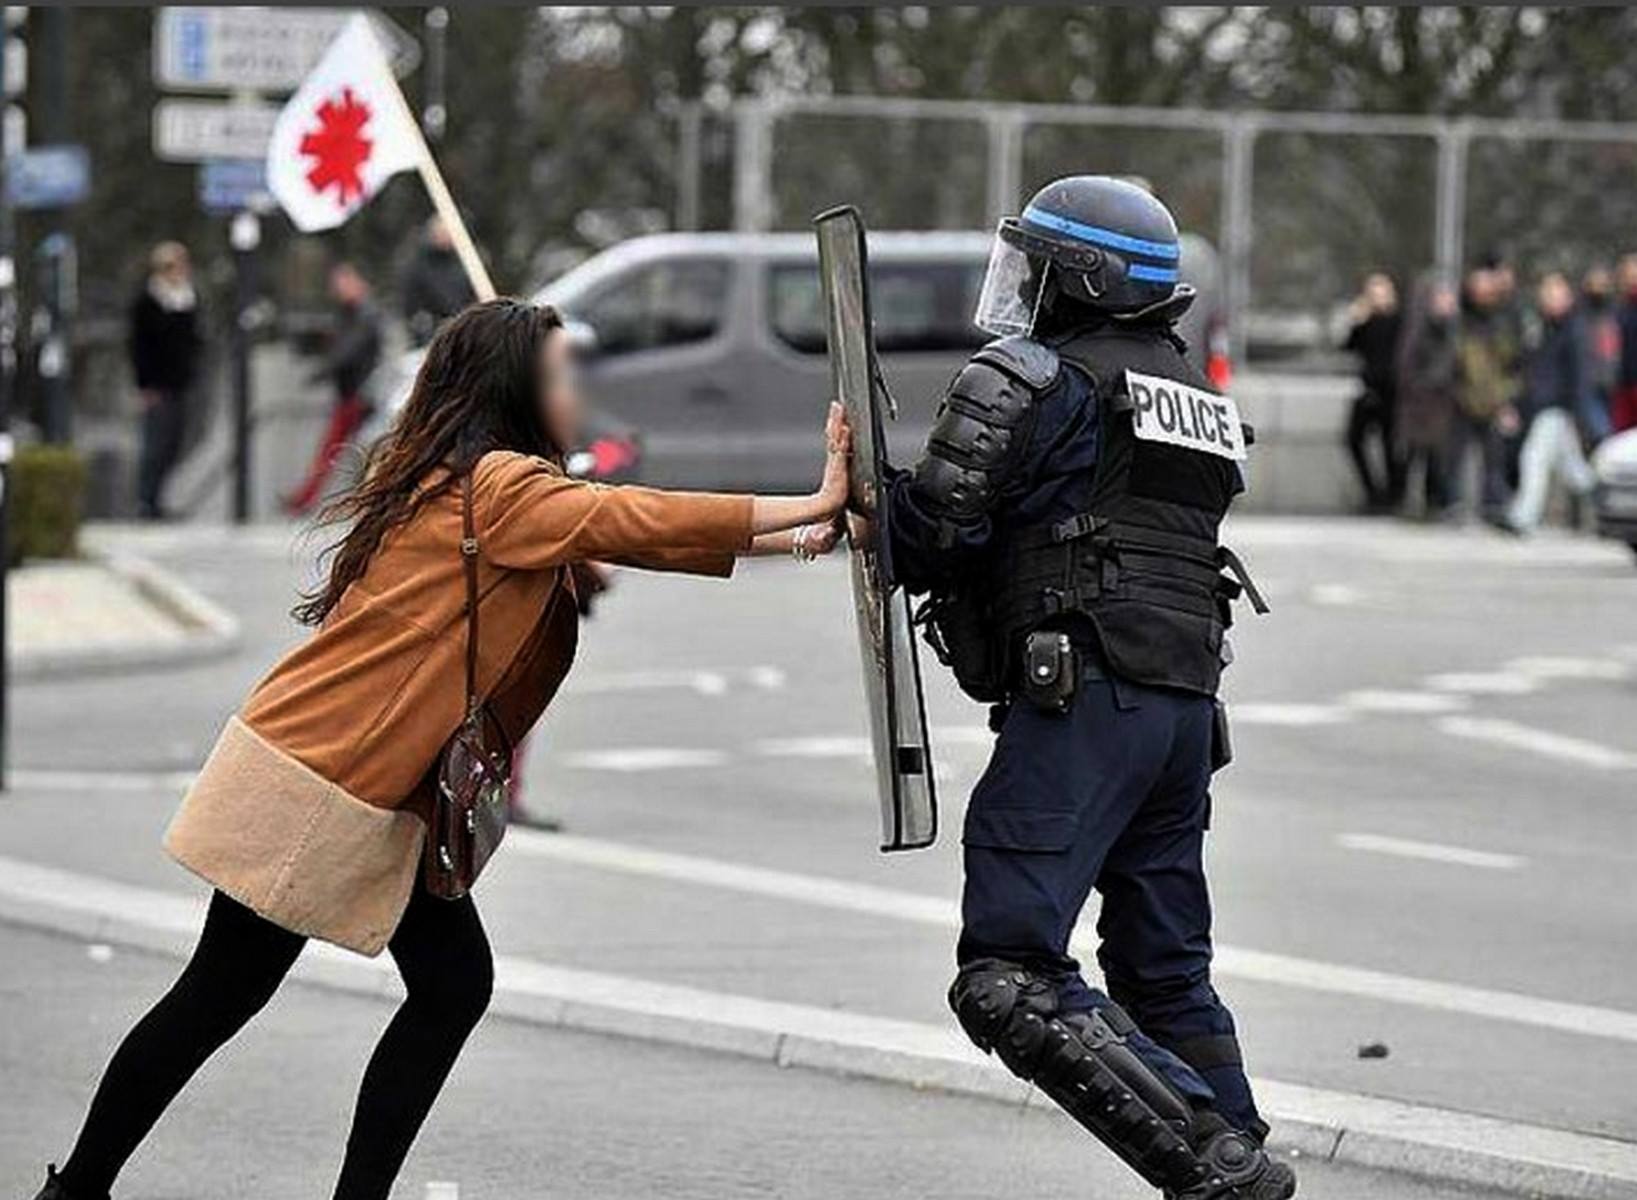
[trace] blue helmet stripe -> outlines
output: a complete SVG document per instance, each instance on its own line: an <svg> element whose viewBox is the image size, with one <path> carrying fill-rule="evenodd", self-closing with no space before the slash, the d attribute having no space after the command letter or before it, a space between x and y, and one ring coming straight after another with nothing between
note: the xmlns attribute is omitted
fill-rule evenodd
<svg viewBox="0 0 1637 1200"><path fill-rule="evenodd" d="M1132 237L1101 227L1085 224L1047 211L1031 205L1023 212L1021 220L1048 228L1083 241L1133 253L1175 261L1181 256L1177 242L1158 242Z"/></svg>
<svg viewBox="0 0 1637 1200"><path fill-rule="evenodd" d="M1176 283L1179 279L1179 271L1174 268L1157 267L1138 263L1128 265L1127 274L1129 278L1145 281L1163 283Z"/></svg>

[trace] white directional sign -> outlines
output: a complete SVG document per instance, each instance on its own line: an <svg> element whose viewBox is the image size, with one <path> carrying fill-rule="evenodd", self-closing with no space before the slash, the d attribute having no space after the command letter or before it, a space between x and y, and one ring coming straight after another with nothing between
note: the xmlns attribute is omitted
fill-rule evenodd
<svg viewBox="0 0 1637 1200"><path fill-rule="evenodd" d="M289 92L299 85L357 9L311 8L169 6L159 9L154 36L154 80L160 87L173 90ZM377 37L387 51L395 73L401 76L413 70L420 60L419 42L390 20L370 12Z"/></svg>
<svg viewBox="0 0 1637 1200"><path fill-rule="evenodd" d="M213 159L259 159L264 157L281 105L266 102L165 99L156 104L153 115L153 146L156 157L169 161L195 162Z"/></svg>

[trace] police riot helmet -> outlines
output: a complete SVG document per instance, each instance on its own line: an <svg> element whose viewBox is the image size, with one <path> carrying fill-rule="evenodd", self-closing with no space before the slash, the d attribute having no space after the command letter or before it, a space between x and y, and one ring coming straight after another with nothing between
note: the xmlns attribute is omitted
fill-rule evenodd
<svg viewBox="0 0 1637 1200"><path fill-rule="evenodd" d="M1166 304L1178 292L1180 248L1176 223L1165 205L1141 185L1109 176L1068 176L1047 185L1031 198L1021 215L1001 220L974 319L978 326L998 336L1032 333L1037 316L1060 296L1109 314L1134 314Z"/></svg>

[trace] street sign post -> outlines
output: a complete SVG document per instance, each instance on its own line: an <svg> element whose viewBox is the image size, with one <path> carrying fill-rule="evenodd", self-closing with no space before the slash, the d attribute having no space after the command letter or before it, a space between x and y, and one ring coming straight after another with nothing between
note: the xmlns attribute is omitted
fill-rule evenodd
<svg viewBox="0 0 1637 1200"><path fill-rule="evenodd" d="M161 88L180 91L287 92L297 88L357 9L315 8L167 6L158 11L154 41L154 80ZM398 76L414 71L420 60L420 44L394 22L370 12L374 30Z"/></svg>
<svg viewBox="0 0 1637 1200"><path fill-rule="evenodd" d="M88 195L90 184L90 161L86 148L75 143L30 147L7 157L5 175L6 200L15 209L61 208L79 203Z"/></svg>
<svg viewBox="0 0 1637 1200"><path fill-rule="evenodd" d="M155 105L153 116L153 150L158 159L179 162L197 162L215 159L248 159L263 158L280 109L276 104L252 100L164 99Z"/></svg>

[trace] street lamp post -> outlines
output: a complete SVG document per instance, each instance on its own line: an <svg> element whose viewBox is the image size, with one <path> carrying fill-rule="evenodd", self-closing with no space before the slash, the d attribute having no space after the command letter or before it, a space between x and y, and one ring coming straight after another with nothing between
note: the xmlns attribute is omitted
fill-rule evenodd
<svg viewBox="0 0 1637 1200"><path fill-rule="evenodd" d="M7 600L10 547L9 525L12 443L10 419L16 376L17 354L17 308L14 215L7 188L0 185L0 792L7 787L9 712L9 641ZM10 83L5 68L11 24L0 17L0 105L10 94ZM4 156L0 153L0 171L4 171Z"/></svg>
<svg viewBox="0 0 1637 1200"><path fill-rule="evenodd" d="M233 447L232 521L243 525L249 520L251 505L253 395L251 365L261 234L260 219L255 212L246 209L235 214L229 226L229 242L234 255L236 291L231 339L232 361Z"/></svg>

